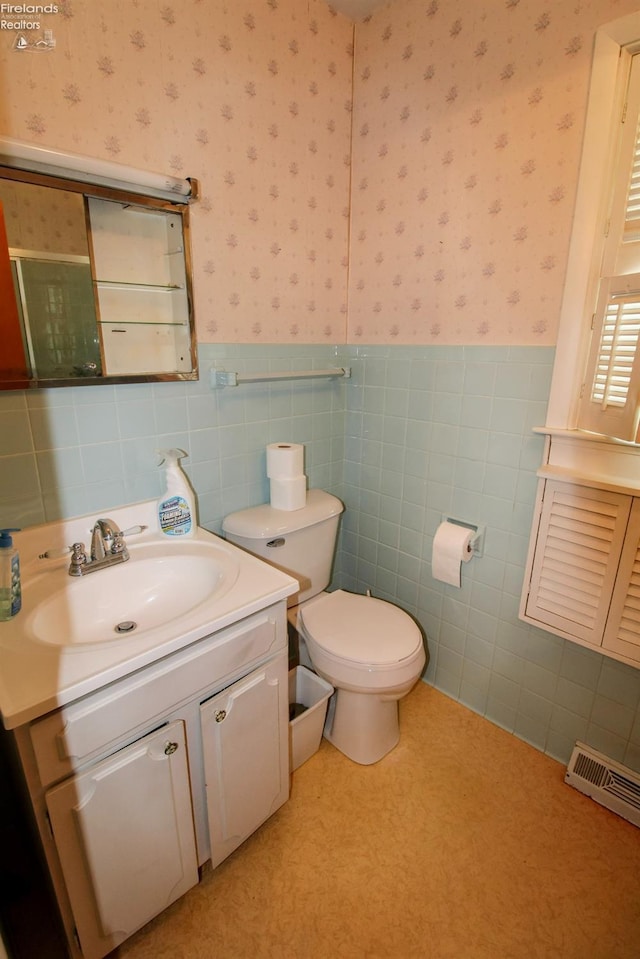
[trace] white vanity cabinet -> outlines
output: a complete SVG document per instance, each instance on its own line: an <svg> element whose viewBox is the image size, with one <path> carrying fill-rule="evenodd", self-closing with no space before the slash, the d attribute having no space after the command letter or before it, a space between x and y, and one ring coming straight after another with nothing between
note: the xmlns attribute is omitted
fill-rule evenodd
<svg viewBox="0 0 640 959"><path fill-rule="evenodd" d="M69 954L76 959L100 959L199 881L198 867L210 859L216 866L289 797L288 697L288 656L285 601L281 601L14 731L40 835L69 942Z"/></svg>
<svg viewBox="0 0 640 959"><path fill-rule="evenodd" d="M640 665L640 498L602 485L583 485L577 482L545 478L541 480L536 512L537 526L532 537L521 607L521 618L529 622L633 665Z"/></svg>
<svg viewBox="0 0 640 959"><path fill-rule="evenodd" d="M46 803L79 938L85 956L103 956L199 881L184 723L177 720L47 791Z"/></svg>

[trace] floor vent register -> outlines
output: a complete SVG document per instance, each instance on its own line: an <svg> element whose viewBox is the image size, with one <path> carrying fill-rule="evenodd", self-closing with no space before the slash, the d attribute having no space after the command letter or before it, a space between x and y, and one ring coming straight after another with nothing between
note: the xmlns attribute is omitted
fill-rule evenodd
<svg viewBox="0 0 640 959"><path fill-rule="evenodd" d="M640 827L640 775L577 741L565 774L565 782L635 825Z"/></svg>

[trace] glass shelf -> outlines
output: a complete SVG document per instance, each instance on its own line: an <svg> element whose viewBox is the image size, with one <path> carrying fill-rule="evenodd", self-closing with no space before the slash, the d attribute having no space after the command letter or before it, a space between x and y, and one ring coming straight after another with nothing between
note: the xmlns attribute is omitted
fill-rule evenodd
<svg viewBox="0 0 640 959"><path fill-rule="evenodd" d="M132 326L154 326L183 327L188 325L187 323L178 321L174 322L168 321L160 321L149 319L147 320L98 320L101 326L117 327Z"/></svg>
<svg viewBox="0 0 640 959"><path fill-rule="evenodd" d="M172 293L184 291L185 287L177 284L145 284L137 282L102 280L96 280L94 285L107 289L128 291L151 292Z"/></svg>

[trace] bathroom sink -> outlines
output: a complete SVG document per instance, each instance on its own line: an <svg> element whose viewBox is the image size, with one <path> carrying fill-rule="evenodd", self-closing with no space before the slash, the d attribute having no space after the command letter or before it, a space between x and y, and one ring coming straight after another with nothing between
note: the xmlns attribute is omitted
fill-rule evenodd
<svg viewBox="0 0 640 959"><path fill-rule="evenodd" d="M36 641L58 647L89 647L138 637L143 633L158 627L165 627L201 608L205 619L209 607L233 586L238 576L239 564L235 556L211 543L196 540L176 543L154 542L129 548L130 560L80 577L70 577L67 570L68 562L34 579L25 589L25 606L29 609L24 624L25 632Z"/></svg>
<svg viewBox="0 0 640 959"><path fill-rule="evenodd" d="M167 662L175 654L183 652L187 658L203 644L216 650L217 676L208 672L201 678L206 685L235 672L239 665L261 658L287 640L279 615L289 596L299 589L297 581L199 525L190 537L167 537L159 531L156 499L107 509L110 524L123 530L130 560L102 565L78 576L69 574L72 544L83 543L89 548L98 519L97 512L29 527L15 534L14 541L19 550L22 588L22 610L0 626L0 720L6 729L14 729L154 664Z"/></svg>

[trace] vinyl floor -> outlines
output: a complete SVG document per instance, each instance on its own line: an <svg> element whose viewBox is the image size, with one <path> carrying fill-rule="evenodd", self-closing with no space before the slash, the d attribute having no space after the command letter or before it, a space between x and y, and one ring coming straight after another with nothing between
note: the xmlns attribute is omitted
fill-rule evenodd
<svg viewBox="0 0 640 959"><path fill-rule="evenodd" d="M401 704L401 741L394 751L373 767L355 765L323 739L320 750L293 774L290 800L216 870L206 870L200 884L119 948L114 955L128 959L381 959L640 959L640 830L563 783L565 767L421 682Z"/></svg>

